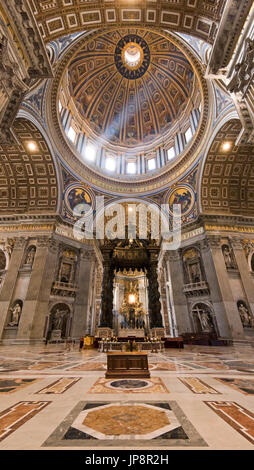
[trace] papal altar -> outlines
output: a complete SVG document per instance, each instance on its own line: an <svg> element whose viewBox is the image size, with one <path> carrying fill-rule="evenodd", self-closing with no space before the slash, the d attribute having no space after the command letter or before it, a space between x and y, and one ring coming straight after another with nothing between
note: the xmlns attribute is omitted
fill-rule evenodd
<svg viewBox="0 0 254 470"><path fill-rule="evenodd" d="M136 342L134 341L127 343L129 342L117 341L118 342L112 341L99 341L99 347L98 351L101 352L107 352L118 351L125 352L132 347L135 351L144 351L159 352L164 350L164 342L162 341L140 341Z"/></svg>

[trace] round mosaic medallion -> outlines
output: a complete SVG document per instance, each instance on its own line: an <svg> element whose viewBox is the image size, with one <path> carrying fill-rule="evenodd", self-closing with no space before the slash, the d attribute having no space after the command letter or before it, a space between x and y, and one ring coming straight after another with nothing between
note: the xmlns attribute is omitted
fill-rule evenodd
<svg viewBox="0 0 254 470"><path fill-rule="evenodd" d="M74 183L67 187L64 197L65 205L68 212L71 216L90 216L93 209L93 197L92 193L88 189L83 186L79 184Z"/></svg>
<svg viewBox="0 0 254 470"><path fill-rule="evenodd" d="M142 77L148 69L150 62L150 51L147 43L144 39L137 35L133 34L129 34L120 39L120 40L117 44L115 51L115 63L118 70L122 76L128 79L136 79Z"/></svg>
<svg viewBox="0 0 254 470"><path fill-rule="evenodd" d="M170 213L173 214L173 206L179 204L180 204L181 208L181 212L182 216L187 214L190 213L193 208L195 201L195 193L190 185L181 185L169 193L168 199L169 209Z"/></svg>
<svg viewBox="0 0 254 470"><path fill-rule="evenodd" d="M115 388L134 389L147 387L150 384L146 381L137 380L131 379L126 379L124 380L117 380L110 383L110 386Z"/></svg>

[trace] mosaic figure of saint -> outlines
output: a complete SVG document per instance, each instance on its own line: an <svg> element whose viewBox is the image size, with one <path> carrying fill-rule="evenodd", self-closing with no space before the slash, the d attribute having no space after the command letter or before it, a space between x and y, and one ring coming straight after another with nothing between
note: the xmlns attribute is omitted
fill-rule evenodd
<svg viewBox="0 0 254 470"><path fill-rule="evenodd" d="M88 208L91 207L92 203L91 199L88 193L82 188L73 188L70 192L68 196L68 200L71 208L75 214L80 215L84 215L87 211L88 213Z"/></svg>

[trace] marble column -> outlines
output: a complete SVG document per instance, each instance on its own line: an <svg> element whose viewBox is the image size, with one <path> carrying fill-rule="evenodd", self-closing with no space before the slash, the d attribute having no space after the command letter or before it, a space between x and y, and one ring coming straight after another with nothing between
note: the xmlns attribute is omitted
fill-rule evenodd
<svg viewBox="0 0 254 470"><path fill-rule="evenodd" d="M104 261L103 282L102 287L101 308L101 312L100 327L103 327L112 329L113 325L113 294L114 272L113 268L111 265L110 261Z"/></svg>
<svg viewBox="0 0 254 470"><path fill-rule="evenodd" d="M167 283L166 274L166 269L164 265L160 268L159 284L160 288L160 294L162 309L164 321L166 335L168 336L171 335L170 323L169 316L168 303L166 288L167 290L166 281Z"/></svg>
<svg viewBox="0 0 254 470"><path fill-rule="evenodd" d="M169 292L170 299L172 307L172 314L176 321L176 326L173 327L177 329L179 335L189 332L193 331L193 328L191 324L186 297L183 291L184 282L184 278L182 261L181 254L177 251L171 251L166 254L168 276L169 278L168 284Z"/></svg>
<svg viewBox="0 0 254 470"><path fill-rule="evenodd" d="M72 322L72 326L71 337L75 339L88 334L89 303L89 295L92 288L90 280L91 280L91 272L95 258L95 254L93 250L89 249L82 248L80 251L80 257L77 283L78 289L74 305L74 310Z"/></svg>
<svg viewBox="0 0 254 470"><path fill-rule="evenodd" d="M252 313L254 317L254 290L253 281L248 264L242 244L240 239L232 238L231 243L239 271L241 278L246 297Z"/></svg>
<svg viewBox="0 0 254 470"><path fill-rule="evenodd" d="M158 263L156 260L155 262L151 262L150 267L149 265L147 269L148 289L148 303L150 323L150 329L157 328L163 328L163 325L161 311L161 307L159 287L158 280L158 275L157 271Z"/></svg>
<svg viewBox="0 0 254 470"><path fill-rule="evenodd" d="M23 258L26 245L26 239L23 237L14 239L15 243L13 251L10 260L9 264L1 290L0 295L0 338L2 337L4 328L8 320L8 313L11 306L12 301L14 301L13 296L19 271Z"/></svg>
<svg viewBox="0 0 254 470"><path fill-rule="evenodd" d="M37 239L36 248L36 252L32 269L29 285L24 303L18 331L17 340L33 340L42 341L44 332L45 320L48 314L49 297L50 297L52 285L55 277L55 268L57 264L58 250L58 243L48 237L41 237Z"/></svg>
<svg viewBox="0 0 254 470"><path fill-rule="evenodd" d="M238 311L237 306L234 300L229 281L226 267L221 247L221 241L219 236L209 236L201 244L202 255L207 279L210 289L210 294L214 309L219 333L220 337L224 337L228 338L237 339L243 338L243 329Z"/></svg>
<svg viewBox="0 0 254 470"><path fill-rule="evenodd" d="M101 294L102 286L103 272L103 268L97 261L96 274L96 279L95 284L96 282L95 291L95 309L94 307L95 314L94 312L95 317L94 319L93 334L96 335L97 333L98 328L100 319L101 305Z"/></svg>

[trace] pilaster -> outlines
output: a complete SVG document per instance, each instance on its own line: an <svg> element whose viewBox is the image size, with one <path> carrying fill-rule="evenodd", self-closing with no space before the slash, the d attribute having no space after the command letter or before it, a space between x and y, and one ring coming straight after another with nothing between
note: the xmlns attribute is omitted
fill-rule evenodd
<svg viewBox="0 0 254 470"><path fill-rule="evenodd" d="M219 236L209 236L201 244L202 253L207 280L210 287L211 295L211 300L213 304L220 337L238 339L243 337L243 329L238 311L237 306L234 300L221 247L221 240Z"/></svg>
<svg viewBox="0 0 254 470"><path fill-rule="evenodd" d="M54 277L56 264L58 253L58 244L53 240L51 240L47 237L41 237L37 239L36 248L36 252L27 293L24 303L19 325L17 340L42 340L43 336L46 316L48 315L48 307L52 284Z"/></svg>
<svg viewBox="0 0 254 470"><path fill-rule="evenodd" d="M16 284L18 274L22 261L24 255L24 251L26 246L26 238L22 237L16 238L14 240L15 245L11 256L9 264L1 290L0 295L0 338L2 337L3 331L6 325L9 309L13 300L13 296Z"/></svg>
<svg viewBox="0 0 254 470"><path fill-rule="evenodd" d="M85 249L81 249L80 252L79 268L78 277L77 283L78 287L76 298L74 306L74 317L72 321L72 329L71 334L72 338L78 338L87 333L89 313L89 294L92 287L90 284L92 266L95 259L95 254L93 250Z"/></svg>
<svg viewBox="0 0 254 470"><path fill-rule="evenodd" d="M176 324L173 329L177 329L179 334L191 332L192 328L191 326L187 303L186 297L183 292L184 280L182 261L179 251L172 251L167 253L166 257L167 263L167 268L169 276L168 286L169 288L169 293L172 306L172 314L175 318Z"/></svg>
<svg viewBox="0 0 254 470"><path fill-rule="evenodd" d="M231 243L237 264L240 274L243 286L247 300L254 317L254 293L253 282L245 254L242 246L241 239L231 238Z"/></svg>

